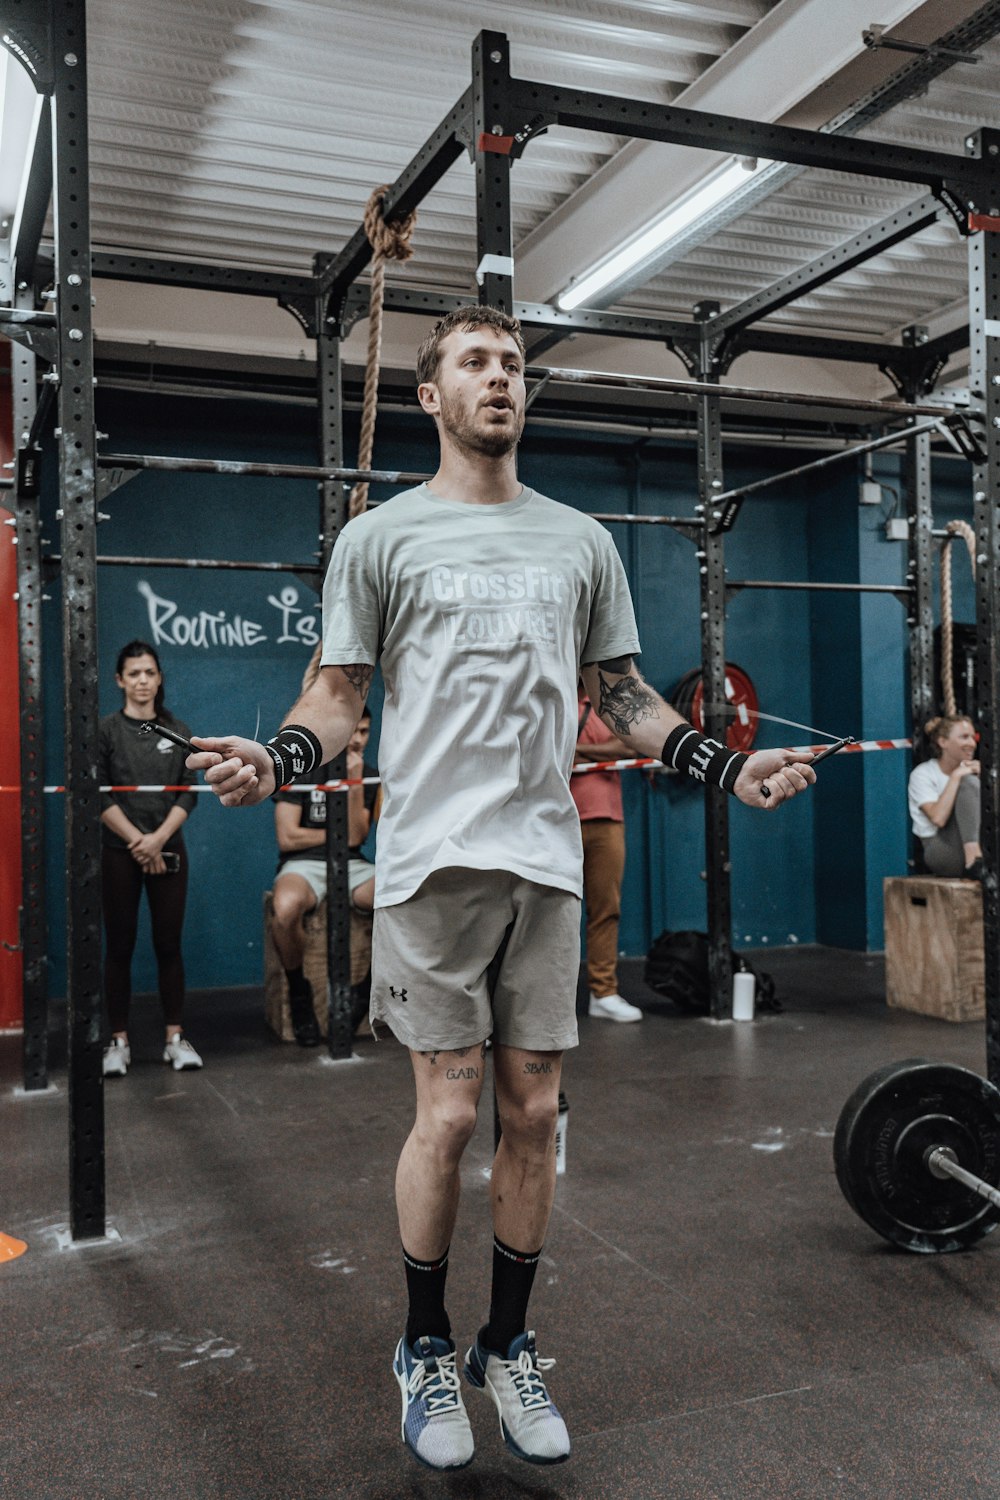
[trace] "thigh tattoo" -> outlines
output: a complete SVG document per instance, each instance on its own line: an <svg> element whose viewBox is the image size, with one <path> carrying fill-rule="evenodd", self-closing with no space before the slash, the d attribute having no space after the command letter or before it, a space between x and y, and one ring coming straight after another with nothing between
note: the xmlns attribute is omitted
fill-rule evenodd
<svg viewBox="0 0 1000 1500"><path fill-rule="evenodd" d="M487 1048L485 1042L478 1047L471 1047L448 1050L439 1049L423 1052L419 1055L427 1058L431 1066L437 1067L439 1058L446 1059L441 1065L446 1079L459 1081L478 1080L485 1062ZM449 1063L447 1059L456 1059ZM478 1051L478 1059L474 1056Z"/></svg>

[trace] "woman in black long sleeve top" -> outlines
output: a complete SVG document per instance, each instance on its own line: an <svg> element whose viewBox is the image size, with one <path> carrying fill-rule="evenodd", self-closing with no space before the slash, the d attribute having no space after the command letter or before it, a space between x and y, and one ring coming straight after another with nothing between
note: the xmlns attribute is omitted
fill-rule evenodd
<svg viewBox="0 0 1000 1500"><path fill-rule="evenodd" d="M112 1038L102 1057L104 1075L125 1075L131 1060L127 1029L131 997L131 963L137 936L138 914L143 887L148 900L166 1030L163 1060L177 1069L202 1067L202 1059L181 1032L185 988L181 938L189 867L181 829L197 800L192 792L103 793L102 797L102 896L106 939L105 988ZM195 777L185 766L186 752L155 732L153 722L165 723L187 737L191 731L164 708L162 671L155 650L144 641L132 641L119 652L115 678L125 697L122 709L100 721L100 779L102 785L192 785Z"/></svg>

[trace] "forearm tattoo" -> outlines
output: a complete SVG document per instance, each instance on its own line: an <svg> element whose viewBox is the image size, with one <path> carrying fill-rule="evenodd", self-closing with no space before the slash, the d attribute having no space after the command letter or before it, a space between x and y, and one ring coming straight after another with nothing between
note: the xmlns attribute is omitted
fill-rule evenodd
<svg viewBox="0 0 1000 1500"><path fill-rule="evenodd" d="M624 657L597 663L600 687L599 716L607 721L610 717L616 734L622 738L627 738L637 725L646 719L658 717L656 697L639 676L622 675L613 683L606 673L630 673L632 657Z"/></svg>
<svg viewBox="0 0 1000 1500"><path fill-rule="evenodd" d="M366 699L368 690L374 673L374 668L367 664L356 664L342 665L341 669L344 675L363 701Z"/></svg>

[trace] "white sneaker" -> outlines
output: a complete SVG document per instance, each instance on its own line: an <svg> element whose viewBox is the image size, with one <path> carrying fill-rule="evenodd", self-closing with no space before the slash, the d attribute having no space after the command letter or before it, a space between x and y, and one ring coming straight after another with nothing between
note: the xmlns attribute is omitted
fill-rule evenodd
<svg viewBox="0 0 1000 1500"><path fill-rule="evenodd" d="M638 1021L643 1018L643 1010L631 1004L618 994L614 994L597 998L591 991L589 1002L589 1013L591 1017L603 1018L619 1022L629 1022Z"/></svg>
<svg viewBox="0 0 1000 1500"><path fill-rule="evenodd" d="M451 1341L437 1337L420 1337L413 1348L403 1338L397 1346L393 1362L393 1370L402 1395L401 1435L404 1442L418 1460L432 1469L445 1470L462 1468L470 1463L474 1455L473 1436L462 1399L460 1382L456 1367L455 1346Z"/></svg>
<svg viewBox="0 0 1000 1500"><path fill-rule="evenodd" d="M102 1068L103 1076L125 1076L131 1061L130 1045L115 1036L103 1051Z"/></svg>
<svg viewBox="0 0 1000 1500"><path fill-rule="evenodd" d="M165 1045L163 1056L163 1062L171 1063L174 1070L200 1068L204 1065L202 1059L191 1044L182 1034L178 1033Z"/></svg>
<svg viewBox="0 0 1000 1500"><path fill-rule="evenodd" d="M538 1357L533 1331L522 1333L511 1344L506 1357L482 1344L483 1328L467 1355L464 1370L466 1380L491 1398L498 1411L503 1439L510 1451L527 1462L543 1465L566 1461L570 1452L570 1441L564 1420L549 1395L541 1374L555 1364L555 1360Z"/></svg>

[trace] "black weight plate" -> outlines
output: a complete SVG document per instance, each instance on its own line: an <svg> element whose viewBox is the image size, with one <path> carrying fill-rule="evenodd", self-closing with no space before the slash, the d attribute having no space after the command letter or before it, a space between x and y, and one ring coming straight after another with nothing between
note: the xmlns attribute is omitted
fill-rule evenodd
<svg viewBox="0 0 1000 1500"><path fill-rule="evenodd" d="M664 697L675 706L686 697L693 695L694 687L701 675L700 668L694 668L685 673L672 689L664 693Z"/></svg>
<svg viewBox="0 0 1000 1500"><path fill-rule="evenodd" d="M843 1107L834 1136L834 1159L838 1181L849 1203L867 1224L891 1243L918 1253L943 1253L967 1248L997 1227L1000 1210L954 1179L935 1177L926 1165L926 1154L935 1146L950 1146L962 1167L994 1186L1000 1185L1000 1092L981 1076L960 1067L914 1059L883 1066L861 1083Z"/></svg>

